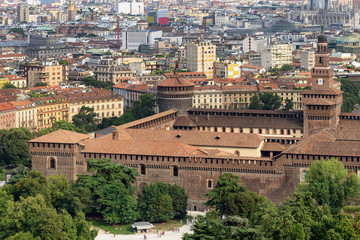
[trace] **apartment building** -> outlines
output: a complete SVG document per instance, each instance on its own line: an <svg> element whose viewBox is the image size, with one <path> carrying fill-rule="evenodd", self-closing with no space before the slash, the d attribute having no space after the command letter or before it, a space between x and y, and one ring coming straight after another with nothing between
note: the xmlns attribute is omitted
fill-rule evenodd
<svg viewBox="0 0 360 240"><path fill-rule="evenodd" d="M132 71L130 67L127 65L122 65L118 64L118 62L111 59L104 59L99 62L99 64L95 67L94 71L94 75L96 80L105 82L109 81L114 83L115 84L126 81L131 80L134 75L135 77L135 71Z"/></svg>
<svg viewBox="0 0 360 240"><path fill-rule="evenodd" d="M54 65L51 63L45 63L45 65L39 64L21 64L20 67L20 74L25 77L26 77L28 85L31 87L40 82L45 83L50 86L59 85L64 79L63 70L63 66L61 65Z"/></svg>
<svg viewBox="0 0 360 240"><path fill-rule="evenodd" d="M37 108L35 103L30 101L31 100L23 100L21 101L13 101L8 103L14 107L15 117L15 126L16 128L23 127L33 132L36 131L37 127Z"/></svg>
<svg viewBox="0 0 360 240"><path fill-rule="evenodd" d="M14 106L8 103L4 102L5 103L0 103L0 129L8 129L16 127L16 115L14 111Z"/></svg>
<svg viewBox="0 0 360 240"><path fill-rule="evenodd" d="M19 3L17 7L17 21L20 23L25 23L23 22L29 23L30 19L29 21L29 8L26 4L22 3Z"/></svg>
<svg viewBox="0 0 360 240"><path fill-rule="evenodd" d="M243 45L243 49L244 53L255 52L260 52L264 49L267 44L267 40L263 38L251 37L247 37L242 41Z"/></svg>
<svg viewBox="0 0 360 240"><path fill-rule="evenodd" d="M55 102L53 98L45 98L40 101L37 99L30 99L33 101L37 101L37 110L36 114L37 122L37 130L45 129L51 127L53 123L57 121L64 120L69 121L69 101L68 101L64 99L58 99Z"/></svg>
<svg viewBox="0 0 360 240"><path fill-rule="evenodd" d="M215 74L214 72L215 77L220 78L240 78L241 76L241 70L240 65L241 67L241 62L239 61L225 61L223 62L215 62Z"/></svg>
<svg viewBox="0 0 360 240"><path fill-rule="evenodd" d="M223 109L223 92L221 88L222 87L214 86L204 86L200 87L195 87L194 95L193 98L193 102L192 106L195 108L219 109Z"/></svg>
<svg viewBox="0 0 360 240"><path fill-rule="evenodd" d="M277 44L272 44L265 47L261 52L261 66L268 69L269 68L273 68L277 67L279 68L286 64L292 64L292 45L289 43L275 43Z"/></svg>
<svg viewBox="0 0 360 240"><path fill-rule="evenodd" d="M123 113L124 105L123 96L116 94L111 91L101 89L91 88L90 91L83 92L79 89L71 89L64 94L68 98L70 102L69 107L69 112L68 121L72 121L73 116L77 114L80 110L82 106L87 106L85 107L93 108L99 120L106 117L120 117Z"/></svg>
<svg viewBox="0 0 360 240"><path fill-rule="evenodd" d="M209 42L200 42L198 43L191 43L187 45L186 46L186 67L192 72L204 72L208 78L213 78L214 76L214 62L216 59L216 46L212 44Z"/></svg>
<svg viewBox="0 0 360 240"><path fill-rule="evenodd" d="M300 51L300 67L307 70L312 70L310 69L314 68L315 62L315 51L310 50Z"/></svg>

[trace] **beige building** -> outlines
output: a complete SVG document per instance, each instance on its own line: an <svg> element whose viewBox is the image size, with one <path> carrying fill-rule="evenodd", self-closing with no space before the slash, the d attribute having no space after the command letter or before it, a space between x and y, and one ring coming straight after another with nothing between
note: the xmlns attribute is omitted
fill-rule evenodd
<svg viewBox="0 0 360 240"><path fill-rule="evenodd" d="M265 92L269 91L273 93L278 95L282 100L282 106L285 106L285 101L286 99L290 99L293 103L293 110L301 110L303 109L302 104L302 94L303 90L295 90L289 89L291 90L285 89L281 89L277 90L264 90L261 92Z"/></svg>
<svg viewBox="0 0 360 240"><path fill-rule="evenodd" d="M55 101L51 102L47 101L42 104L37 105L37 130L45 129L51 127L53 123L57 121L64 120L69 121L69 103L68 101L60 100L59 98L59 101Z"/></svg>
<svg viewBox="0 0 360 240"><path fill-rule="evenodd" d="M18 3L17 10L17 21L21 23L25 23L24 22L28 23L30 22L29 15L29 7L25 4L20 3L19 5Z"/></svg>
<svg viewBox="0 0 360 240"><path fill-rule="evenodd" d="M261 66L265 68L272 68L277 67L279 68L286 64L292 64L292 45L289 43L279 43L277 44L272 44L265 47L261 52Z"/></svg>
<svg viewBox="0 0 360 240"><path fill-rule="evenodd" d="M307 70L311 70L314 67L315 63L315 52L310 50L300 51L300 67Z"/></svg>
<svg viewBox="0 0 360 240"><path fill-rule="evenodd" d="M109 81L114 83L115 84L126 81L131 80L135 73L136 72L132 71L128 65L120 65L115 61L111 59L104 59L100 61L100 63L94 68L94 73L96 80L105 82Z"/></svg>
<svg viewBox="0 0 360 240"><path fill-rule="evenodd" d="M192 72L204 72L208 78L213 78L214 76L214 62L216 59L216 46L211 44L210 42L200 42L198 43L191 43L187 45L186 46L186 67Z"/></svg>
<svg viewBox="0 0 360 240"><path fill-rule="evenodd" d="M61 65L50 65L30 64L22 64L24 65L20 65L20 71L21 75L26 77L27 79L28 85L31 87L40 82L46 83L50 86L58 85L64 80L63 71L63 66Z"/></svg>
<svg viewBox="0 0 360 240"><path fill-rule="evenodd" d="M72 121L73 116L77 114L80 110L82 106L87 106L85 107L93 108L96 114L98 119L101 119L107 117L120 117L123 113L123 109L124 105L122 96L114 93L108 90L97 89L92 91L79 94L67 94L70 102L69 107L69 116L68 121Z"/></svg>
<svg viewBox="0 0 360 240"><path fill-rule="evenodd" d="M8 103L12 105L13 105L15 109L15 126L16 128L23 127L33 132L36 131L37 127L37 109L36 104L28 100L24 100L22 101L13 101Z"/></svg>
<svg viewBox="0 0 360 240"><path fill-rule="evenodd" d="M221 88L219 87L211 86L213 87L199 87L195 88L195 90L193 98L193 102L192 106L195 108L203 108L218 109L222 109L223 107L223 92Z"/></svg>

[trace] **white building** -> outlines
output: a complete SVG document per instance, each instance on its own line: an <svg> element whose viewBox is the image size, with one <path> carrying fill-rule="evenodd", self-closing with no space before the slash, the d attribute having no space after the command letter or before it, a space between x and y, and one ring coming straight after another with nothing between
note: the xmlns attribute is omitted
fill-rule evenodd
<svg viewBox="0 0 360 240"><path fill-rule="evenodd" d="M265 39L250 37L246 37L243 41L243 49L244 53L255 52L259 52L266 47L267 43L267 40Z"/></svg>
<svg viewBox="0 0 360 240"><path fill-rule="evenodd" d="M273 44L266 46L266 48L261 51L261 66L265 68L272 68L277 67L279 68L286 64L292 64L292 45L289 43L276 43L278 44Z"/></svg>
<svg viewBox="0 0 360 240"><path fill-rule="evenodd" d="M143 2L139 2L134 1L130 2L118 2L116 5L116 12L121 14L140 15L144 15L144 4Z"/></svg>
<svg viewBox="0 0 360 240"><path fill-rule="evenodd" d="M122 34L122 45L121 49L125 50L129 50L133 51L133 50L137 51L140 45L143 44L147 44L154 45L156 40L162 37L162 31L123 31Z"/></svg>

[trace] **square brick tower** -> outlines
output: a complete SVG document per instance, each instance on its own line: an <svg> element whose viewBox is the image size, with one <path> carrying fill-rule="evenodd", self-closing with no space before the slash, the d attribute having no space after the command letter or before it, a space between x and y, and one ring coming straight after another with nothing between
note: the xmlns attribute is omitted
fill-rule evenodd
<svg viewBox="0 0 360 240"><path fill-rule="evenodd" d="M338 123L341 110L342 98L342 91L334 87L335 82L333 78L333 70L330 66L327 41L325 36L322 35L318 37L318 44L317 51L315 55L315 66L312 70L312 77L311 79L312 83L311 90L306 91L303 93L304 123L304 135L305 137L313 133L323 129L330 129L335 130Z"/></svg>

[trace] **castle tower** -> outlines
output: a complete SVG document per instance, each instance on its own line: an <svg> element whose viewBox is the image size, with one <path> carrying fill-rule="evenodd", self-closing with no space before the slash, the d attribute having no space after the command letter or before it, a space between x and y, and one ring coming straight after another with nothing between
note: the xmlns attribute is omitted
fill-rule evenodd
<svg viewBox="0 0 360 240"><path fill-rule="evenodd" d="M325 36L322 35L318 37L318 44L317 51L315 55L315 66L312 70L312 77L311 79L312 85L310 90L303 92L304 118L304 135L305 137L313 133L322 129L335 129L339 121L339 116L341 111L342 97L342 92L334 87L335 82L333 79L333 70L330 66L327 41Z"/></svg>
<svg viewBox="0 0 360 240"><path fill-rule="evenodd" d="M157 89L159 101L159 111L161 112L169 110L175 108L179 111L179 114L185 114L188 108L192 108L192 99L194 95L194 84L190 82L184 78L174 74L162 82L157 85Z"/></svg>
<svg viewBox="0 0 360 240"><path fill-rule="evenodd" d="M68 21L74 21L75 19L75 5L74 0L70 0L69 2L68 9Z"/></svg>

